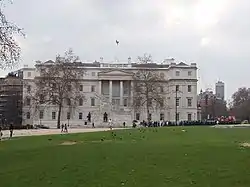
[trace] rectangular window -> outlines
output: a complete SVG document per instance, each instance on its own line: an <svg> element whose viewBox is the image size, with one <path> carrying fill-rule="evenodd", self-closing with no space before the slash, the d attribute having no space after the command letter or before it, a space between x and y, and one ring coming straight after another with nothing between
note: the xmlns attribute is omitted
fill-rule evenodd
<svg viewBox="0 0 250 187"><path fill-rule="evenodd" d="M180 102L180 98L176 98L176 106L179 106Z"/></svg>
<svg viewBox="0 0 250 187"><path fill-rule="evenodd" d="M67 119L69 120L71 115L70 112L67 112Z"/></svg>
<svg viewBox="0 0 250 187"><path fill-rule="evenodd" d="M67 87L67 91L71 91L71 85L68 85Z"/></svg>
<svg viewBox="0 0 250 187"><path fill-rule="evenodd" d="M140 118L140 113L136 113L136 120L138 120L139 122Z"/></svg>
<svg viewBox="0 0 250 187"><path fill-rule="evenodd" d="M52 120L55 120L56 118L56 112L52 112Z"/></svg>
<svg viewBox="0 0 250 187"><path fill-rule="evenodd" d="M192 119L192 114L188 114L188 121L191 121Z"/></svg>
<svg viewBox="0 0 250 187"><path fill-rule="evenodd" d="M164 114L162 112L160 115L160 120L164 120Z"/></svg>
<svg viewBox="0 0 250 187"><path fill-rule="evenodd" d="M180 71L176 71L176 76L180 76Z"/></svg>
<svg viewBox="0 0 250 187"><path fill-rule="evenodd" d="M67 101L67 105L70 106L71 105L71 101L68 97Z"/></svg>
<svg viewBox="0 0 250 187"><path fill-rule="evenodd" d="M39 114L39 118L42 119L44 118L44 111L40 111Z"/></svg>
<svg viewBox="0 0 250 187"><path fill-rule="evenodd" d="M30 112L27 112L26 115L26 119L30 119Z"/></svg>
<svg viewBox="0 0 250 187"><path fill-rule="evenodd" d="M164 90L163 86L160 86L160 92L163 93L164 91Z"/></svg>
<svg viewBox="0 0 250 187"><path fill-rule="evenodd" d="M79 90L82 91L83 91L83 85L80 85L80 86Z"/></svg>
<svg viewBox="0 0 250 187"><path fill-rule="evenodd" d="M79 119L82 119L83 117L83 113L79 113Z"/></svg>
<svg viewBox="0 0 250 187"><path fill-rule="evenodd" d="M95 92L95 86L92 85L91 88L91 92Z"/></svg>
<svg viewBox="0 0 250 187"><path fill-rule="evenodd" d="M31 77L31 72L28 72L28 77Z"/></svg>
<svg viewBox="0 0 250 187"><path fill-rule="evenodd" d="M26 103L27 101L27 106L30 106L31 104L31 99L29 98L27 98Z"/></svg>
<svg viewBox="0 0 250 187"><path fill-rule="evenodd" d="M188 76L192 76L192 71L188 71Z"/></svg>
<svg viewBox="0 0 250 187"><path fill-rule="evenodd" d="M152 121L152 114L150 112L148 117L150 121L151 119Z"/></svg>
<svg viewBox="0 0 250 187"><path fill-rule="evenodd" d="M83 106L83 99L81 97L79 100L79 106Z"/></svg>
<svg viewBox="0 0 250 187"><path fill-rule="evenodd" d="M175 91L178 91L176 92L181 91L179 89L179 85L176 85L176 87Z"/></svg>
<svg viewBox="0 0 250 187"><path fill-rule="evenodd" d="M95 99L93 98L91 98L91 106L95 106Z"/></svg>
<svg viewBox="0 0 250 187"><path fill-rule="evenodd" d="M192 86L190 85L188 85L188 91L189 93L192 92Z"/></svg>
<svg viewBox="0 0 250 187"><path fill-rule="evenodd" d="M188 107L192 107L192 99L190 98L187 99L188 105Z"/></svg>
<svg viewBox="0 0 250 187"><path fill-rule="evenodd" d="M31 90L31 86L29 84L27 87L27 92L30 92Z"/></svg>
<svg viewBox="0 0 250 187"><path fill-rule="evenodd" d="M96 73L94 72L92 72L92 76L96 76Z"/></svg>
<svg viewBox="0 0 250 187"><path fill-rule="evenodd" d="M124 103L123 103L126 108L128 105L128 99L124 99Z"/></svg>

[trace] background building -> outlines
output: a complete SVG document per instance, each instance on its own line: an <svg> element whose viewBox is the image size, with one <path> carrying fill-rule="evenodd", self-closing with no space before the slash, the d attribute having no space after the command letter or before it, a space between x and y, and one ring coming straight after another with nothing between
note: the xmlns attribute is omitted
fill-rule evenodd
<svg viewBox="0 0 250 187"><path fill-rule="evenodd" d="M10 73L7 77L3 78L0 79L0 117L1 119L0 124L3 125L8 125L12 124L17 126L22 124L22 104L23 98L22 100L23 88L22 79L18 74L14 73Z"/></svg>
<svg viewBox="0 0 250 187"><path fill-rule="evenodd" d="M215 85L215 92L216 98L223 100L225 99L225 85L222 81L218 81Z"/></svg>
<svg viewBox="0 0 250 187"><path fill-rule="evenodd" d="M164 89L166 94L164 103L165 107L164 111L150 111L151 119L157 121L161 119L168 121L175 121L176 113L178 117L178 121L187 120L197 120L197 76L196 72L197 68L195 63L188 65L184 63L175 63L174 59L166 60L161 63L157 63L139 64L131 62L130 57L127 62L103 62L102 57L99 62L89 62L79 63L79 68L86 70L81 80L80 91L84 92L86 100L83 105L80 105L73 109L69 107L64 107L62 111L61 118L62 123L68 123L72 126L83 126L87 120L87 116L90 112L92 121L97 126L104 126L108 124L102 121L105 112L115 125L120 126L124 122L131 124L134 119L141 121L146 119L146 110L138 112L133 107L133 77L136 72L141 69L147 69L158 72L164 79L166 83ZM56 107L49 105L41 111L35 109L40 108L32 105L32 101L28 97L30 91L36 89L34 79L39 78L41 68L38 67L53 65L53 61L48 61L44 63L38 62L35 68L24 68L19 71L22 74L24 82L23 97L24 102L23 111L23 124L39 124L52 127L56 127L56 121L58 112ZM175 92L178 86L178 93Z"/></svg>

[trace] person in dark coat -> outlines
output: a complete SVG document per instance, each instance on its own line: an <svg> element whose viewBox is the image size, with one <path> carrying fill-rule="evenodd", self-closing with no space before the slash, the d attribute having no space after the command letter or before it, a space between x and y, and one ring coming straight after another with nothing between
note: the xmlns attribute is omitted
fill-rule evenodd
<svg viewBox="0 0 250 187"><path fill-rule="evenodd" d="M14 128L12 124L10 126L10 138L14 137L13 136L13 132Z"/></svg>

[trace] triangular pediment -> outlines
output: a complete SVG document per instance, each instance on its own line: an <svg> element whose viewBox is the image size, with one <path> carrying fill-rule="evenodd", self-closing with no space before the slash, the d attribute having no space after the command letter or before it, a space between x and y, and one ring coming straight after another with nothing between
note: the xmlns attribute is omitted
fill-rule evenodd
<svg viewBox="0 0 250 187"><path fill-rule="evenodd" d="M135 73L125 71L123 70L109 70L111 71L107 71L99 72L98 75L101 76L133 76L134 74Z"/></svg>

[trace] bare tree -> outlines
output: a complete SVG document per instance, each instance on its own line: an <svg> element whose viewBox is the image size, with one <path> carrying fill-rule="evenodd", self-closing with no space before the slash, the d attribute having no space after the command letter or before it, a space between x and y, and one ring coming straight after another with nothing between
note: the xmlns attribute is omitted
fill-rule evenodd
<svg viewBox="0 0 250 187"><path fill-rule="evenodd" d="M38 64L37 67L40 72L40 76L35 78L36 89L32 98L35 102L35 105L39 107L42 106L46 107L48 104L50 106L53 105L58 107L57 127L60 128L61 114L63 108L66 107L71 108L76 106L80 103L82 103L85 98L83 93L80 90L80 77L82 77L85 72L82 68L79 68L80 62L78 57L74 55L73 51L71 50L65 51L65 57L57 56L55 62L51 62L47 64Z"/></svg>
<svg viewBox="0 0 250 187"><path fill-rule="evenodd" d="M12 67L15 65L16 65L20 58L20 54L21 50L20 46L18 45L14 36L17 34L22 36L24 35L21 28L12 23L7 20L3 11L4 4L4 0L0 0L0 60L1 60L0 64L0 68L3 69Z"/></svg>
<svg viewBox="0 0 250 187"><path fill-rule="evenodd" d="M133 95L133 105L135 109L135 110L146 109L147 113L147 120L150 121L150 111L155 109L158 108L163 109L164 107L164 103L165 97L164 90L165 80L163 76L160 76L160 74L152 69L144 68L145 69L140 69L135 73L134 78ZM146 64L153 61L151 55L146 54L142 57L138 57L139 63L144 64Z"/></svg>
<svg viewBox="0 0 250 187"><path fill-rule="evenodd" d="M239 88L232 96L232 101L230 111L233 115L235 115L237 119L244 120L250 120L250 88L248 88L242 87L244 88Z"/></svg>

